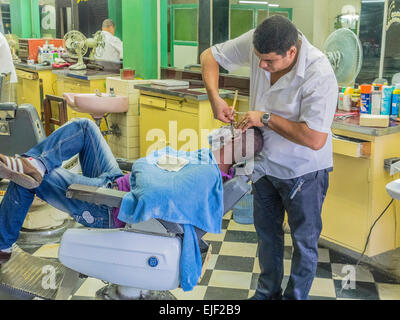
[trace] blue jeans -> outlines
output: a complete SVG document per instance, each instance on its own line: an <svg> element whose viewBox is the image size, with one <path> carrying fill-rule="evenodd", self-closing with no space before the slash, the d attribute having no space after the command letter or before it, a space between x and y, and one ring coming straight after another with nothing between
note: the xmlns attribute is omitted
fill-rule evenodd
<svg viewBox="0 0 400 320"><path fill-rule="evenodd" d="M78 222L88 227L99 228L112 228L114 224L112 217L112 209L106 206L100 206L77 200L66 198L66 191L71 184L80 184L101 187L111 187L113 181L123 175L110 149L97 126L90 119L80 119L66 124L54 132L46 139L28 151L25 155L41 160L46 168L46 173L40 186L36 189L28 190L11 182L0 205L0 250L11 247L16 241L30 207L34 199L35 194L41 199L58 209L68 213ZM61 167L63 161L70 159L78 153L83 175L73 173Z"/></svg>
<svg viewBox="0 0 400 320"><path fill-rule="evenodd" d="M329 168L307 174L294 179L280 179L270 176L264 176L253 185L254 201L254 224L257 232L259 245L259 261L261 272L259 278L255 297L259 299L278 299L282 298L282 292L281 285L284 273L283 267L284 249L284 232L282 228L285 209L287 213L293 245L293 251L290 278L282 299L297 299L302 300L308 299L308 295L315 276L318 262L318 241L322 228L321 211L329 183Z"/></svg>

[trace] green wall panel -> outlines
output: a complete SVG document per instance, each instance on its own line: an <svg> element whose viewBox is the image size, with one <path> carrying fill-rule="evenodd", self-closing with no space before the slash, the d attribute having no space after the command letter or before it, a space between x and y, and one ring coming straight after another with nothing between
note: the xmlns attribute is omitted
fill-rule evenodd
<svg viewBox="0 0 400 320"><path fill-rule="evenodd" d="M39 7L38 0L10 0L10 7L11 27L12 33L22 38L40 38L40 22Z"/></svg>
<svg viewBox="0 0 400 320"><path fill-rule="evenodd" d="M116 36L122 40L123 40L122 18L122 0L108 0L108 8L109 18L113 20L115 22L116 26L115 36Z"/></svg>
<svg viewBox="0 0 400 320"><path fill-rule="evenodd" d="M124 68L131 68L136 70L136 76L145 79L158 78L158 55L157 10L157 0L122 0L122 30L124 37Z"/></svg>

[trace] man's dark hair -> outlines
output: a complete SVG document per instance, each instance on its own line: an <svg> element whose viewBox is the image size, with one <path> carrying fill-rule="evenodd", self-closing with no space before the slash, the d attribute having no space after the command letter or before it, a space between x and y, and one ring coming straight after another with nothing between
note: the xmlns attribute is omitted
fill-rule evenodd
<svg viewBox="0 0 400 320"><path fill-rule="evenodd" d="M253 134L254 138L253 144L254 146L254 157L258 155L263 149L264 141L262 131L260 128L256 127L252 127L243 133L242 140L242 155L246 155L246 143L247 137L249 134Z"/></svg>
<svg viewBox="0 0 400 320"><path fill-rule="evenodd" d="M295 25L288 19L282 16L274 15L264 20L255 30L253 38L253 44L256 50L261 54L266 54L274 52L279 55L286 56L287 51L293 46L298 46L298 31Z"/></svg>

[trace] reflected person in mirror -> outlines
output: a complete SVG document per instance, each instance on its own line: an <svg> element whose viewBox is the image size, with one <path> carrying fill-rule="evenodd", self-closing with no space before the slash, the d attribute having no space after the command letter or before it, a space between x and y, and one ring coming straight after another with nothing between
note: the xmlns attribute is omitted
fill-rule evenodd
<svg viewBox="0 0 400 320"><path fill-rule="evenodd" d="M120 62L123 58L123 44L121 40L115 36L116 25L111 19L107 19L103 21L102 28L102 34L104 38L105 44L104 48L97 51L95 55L95 60L103 60L107 61Z"/></svg>

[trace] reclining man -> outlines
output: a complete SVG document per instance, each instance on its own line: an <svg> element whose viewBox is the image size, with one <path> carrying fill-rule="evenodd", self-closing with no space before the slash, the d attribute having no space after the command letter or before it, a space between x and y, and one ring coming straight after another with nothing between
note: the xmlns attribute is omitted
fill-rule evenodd
<svg viewBox="0 0 400 320"><path fill-rule="evenodd" d="M118 219L119 209L109 207L66 198L66 191L71 184L80 184L90 186L114 188L124 191L130 191L129 174L124 176L117 163L110 149L97 126L91 121L87 119L80 119L66 124L54 132L46 139L30 150L25 155L12 158L0 154L0 177L11 181L0 205L0 264L7 262L11 256L12 246L17 240L24 221L35 195L59 210L69 213L76 221L88 227L99 228L121 228L125 224ZM233 174L232 169L233 164L252 158L263 149L263 140L262 133L258 128L254 128L254 148L245 148L246 135L239 130L238 137L213 152L223 180L231 178ZM73 173L61 167L62 162L71 158L78 153L83 175ZM241 146L242 150L238 150L235 146ZM249 153L243 155L243 149Z"/></svg>

